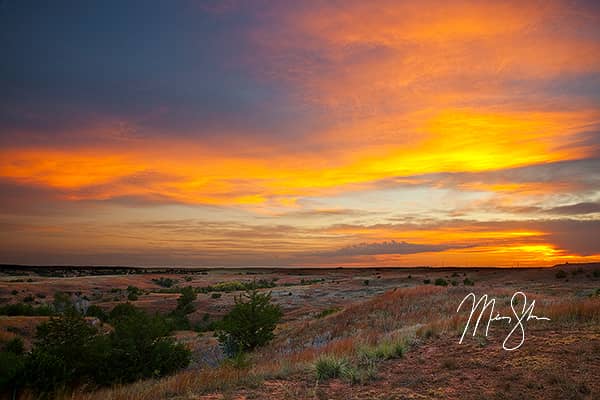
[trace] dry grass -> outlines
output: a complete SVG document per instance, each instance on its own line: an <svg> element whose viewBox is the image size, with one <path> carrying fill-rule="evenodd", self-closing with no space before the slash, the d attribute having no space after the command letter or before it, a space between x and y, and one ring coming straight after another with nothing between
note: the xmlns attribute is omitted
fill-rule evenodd
<svg viewBox="0 0 600 400"><path fill-rule="evenodd" d="M600 322L600 298L596 297L587 298L576 301L566 301L552 304L544 308L544 315L547 315L553 322L570 323L596 323Z"/></svg>
<svg viewBox="0 0 600 400"><path fill-rule="evenodd" d="M488 287L443 287L426 285L407 288L399 288L367 300L347 305L340 311L322 318L289 321L279 327L275 342L249 356L249 367L237 368L227 362L215 368L184 371L173 376L157 380L151 380L88 392L83 389L63 398L94 400L156 400L170 398L191 399L201 395L213 393L231 393L244 388L255 388L265 381L280 380L315 379L311 367L321 357L325 356L349 360L357 365L365 354L380 354L382 360L392 358L393 343L402 343L402 350L428 343L427 339L457 335L464 327L465 315L456 313L456 307L468 292L486 293L498 299L498 310L510 314L509 301L513 291ZM550 317L551 321L547 323L537 322L532 328L560 324L600 324L600 298L578 298L536 294L536 314ZM459 367L445 358L438 363L443 369L452 370ZM295 393L296 387L290 386L285 392ZM572 385L565 381L564 387L568 389Z"/></svg>

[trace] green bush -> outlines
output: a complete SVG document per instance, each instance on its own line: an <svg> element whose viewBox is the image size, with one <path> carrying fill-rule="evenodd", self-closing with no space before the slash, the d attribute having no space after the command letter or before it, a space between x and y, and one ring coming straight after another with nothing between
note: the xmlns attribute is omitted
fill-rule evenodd
<svg viewBox="0 0 600 400"><path fill-rule="evenodd" d="M118 382L129 382L139 379L166 375L189 364L191 353L181 344L176 343L173 338L168 337L171 327L166 319L158 315L150 316L146 313L134 308L111 320L114 329L109 336L109 351L103 364L104 368L99 377L101 383L106 384Z"/></svg>
<svg viewBox="0 0 600 400"><path fill-rule="evenodd" d="M103 309L96 305L92 305L88 307L86 314L86 316L91 317L95 317L104 322L108 321L108 315Z"/></svg>
<svg viewBox="0 0 600 400"><path fill-rule="evenodd" d="M222 294L220 293L215 292L211 294L211 298L213 299L217 299L222 297Z"/></svg>
<svg viewBox="0 0 600 400"><path fill-rule="evenodd" d="M0 352L0 393L4 393L13 390L22 383L25 369L25 359L23 355L16 354L13 352L4 350Z"/></svg>
<svg viewBox="0 0 600 400"><path fill-rule="evenodd" d="M567 277L567 273L563 270L558 270L555 275L557 279L563 279Z"/></svg>
<svg viewBox="0 0 600 400"><path fill-rule="evenodd" d="M49 316L53 314L53 310L49 307L45 305L35 306L29 304L19 303L14 304L9 304L4 306L0 306L0 315L15 316Z"/></svg>
<svg viewBox="0 0 600 400"><path fill-rule="evenodd" d="M474 286L475 282L469 279L470 278L465 278L463 281L464 286Z"/></svg>
<svg viewBox="0 0 600 400"><path fill-rule="evenodd" d="M167 320L159 315L151 316L129 304L117 305L110 313L110 322L113 327L111 334L103 334L90 324L79 314L72 312L53 318L38 327L35 344L25 363L25 376L24 381L38 392L49 394L61 389L83 384L109 385L146 378L159 377L169 374L188 365L191 357L190 351L182 344L176 343L174 338L170 337L171 327Z"/></svg>
<svg viewBox="0 0 600 400"><path fill-rule="evenodd" d="M430 284L431 282L431 280L429 279L424 279L423 282L425 284Z"/></svg>
<svg viewBox="0 0 600 400"><path fill-rule="evenodd" d="M109 314L109 319L111 322L117 320L121 318L126 318L135 315L138 311L135 306L130 303L120 303L111 310Z"/></svg>
<svg viewBox="0 0 600 400"><path fill-rule="evenodd" d="M128 299L130 301L136 301L142 293L142 291L138 288L134 286L129 286L127 287Z"/></svg>
<svg viewBox="0 0 600 400"><path fill-rule="evenodd" d="M447 286L448 284L448 283L445 279L441 278L437 278L435 281L435 285L438 286Z"/></svg>
<svg viewBox="0 0 600 400"><path fill-rule="evenodd" d="M156 278L152 279L153 282L158 285L162 287L169 288L176 284L177 282L177 280L173 280L175 279L160 277L162 278Z"/></svg>
<svg viewBox="0 0 600 400"><path fill-rule="evenodd" d="M33 295L29 294L23 299L23 302L28 303L34 302L35 298Z"/></svg>
<svg viewBox="0 0 600 400"><path fill-rule="evenodd" d="M9 352L13 353L17 355L21 355L25 352L23 339L19 337L14 337L5 343L2 347L2 351Z"/></svg>
<svg viewBox="0 0 600 400"><path fill-rule="evenodd" d="M193 305L193 301L196 300L197 296L193 288L189 286L182 289L181 294L177 301L177 307L171 312L170 316L174 324L175 329L184 330L190 329L190 323L187 315L195 311L195 309Z"/></svg>
<svg viewBox="0 0 600 400"><path fill-rule="evenodd" d="M216 334L226 354L231 357L242 351L250 350L268 343L274 336L273 332L277 324L280 320L282 316L282 312L279 306L271 303L271 293L262 294L255 290L250 290L244 294L236 297L234 307L229 313L225 315L218 328Z"/></svg>
<svg viewBox="0 0 600 400"><path fill-rule="evenodd" d="M101 361L103 355L95 351L98 334L97 330L88 324L81 315L69 311L64 316L51 318L49 321L38 326L35 345L26 362L26 382L41 393L51 392L73 384L85 382L93 377L96 368Z"/></svg>
<svg viewBox="0 0 600 400"><path fill-rule="evenodd" d="M195 289L201 293L218 292L222 292L245 291L266 288L271 288L276 286L275 279L269 280L261 279L257 281L256 280L248 282L230 281L218 283L214 285L209 286Z"/></svg>

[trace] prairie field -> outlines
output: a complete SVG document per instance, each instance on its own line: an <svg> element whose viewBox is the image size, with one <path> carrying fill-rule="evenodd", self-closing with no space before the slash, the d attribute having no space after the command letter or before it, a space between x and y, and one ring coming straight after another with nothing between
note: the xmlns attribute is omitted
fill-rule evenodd
<svg viewBox="0 0 600 400"><path fill-rule="evenodd" d="M504 269L491 268L251 269L108 271L97 274L90 268L58 269L41 273L36 269L5 268L0 276L0 305L23 303L39 306L51 304L55 292L67 293L85 307L95 305L108 312L118 303L128 302L151 313L164 313L176 307L180 287L192 286L198 294L189 317L192 328L173 332L174 338L192 351L192 360L187 368L169 376L108 387L79 386L54 395L58 398L98 400L117 399L485 399L595 399L600 398L600 264L556 266L552 268ZM209 322L219 320L232 307L244 283L263 283L259 291L271 293L273 302L281 307L283 314L272 341L237 360L226 360ZM528 306L535 300L534 315L550 319L524 321L524 339L521 346L511 351L503 349L503 342L516 322L492 321L487 336L484 332L490 315L484 312L478 331L473 335L474 319L460 344L472 307L468 300L457 313L458 304L470 293L495 299L495 314L512 317L511 300L515 292L524 292ZM2 315L0 319L0 342L21 336L27 350L33 345L37 325L51 318L47 316ZM29 399L38 398L32 391L22 390L18 398ZM521 334L519 329L507 342L509 347L519 341ZM523 298L517 295L514 308L522 314ZM100 323L106 332L111 326L88 317L89 323ZM131 287L137 288L135 297L127 297Z"/></svg>

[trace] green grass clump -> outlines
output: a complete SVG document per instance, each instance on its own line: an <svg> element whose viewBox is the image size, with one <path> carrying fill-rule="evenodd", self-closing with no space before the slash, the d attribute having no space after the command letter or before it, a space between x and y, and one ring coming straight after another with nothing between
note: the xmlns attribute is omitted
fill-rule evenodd
<svg viewBox="0 0 600 400"><path fill-rule="evenodd" d="M361 362L370 360L371 361L379 361L391 359L400 358L405 354L405 345L403 341L397 340L386 340L374 346L365 346L358 349L358 357Z"/></svg>
<svg viewBox="0 0 600 400"><path fill-rule="evenodd" d="M325 381L329 379L338 378L350 377L354 374L350 362L345 358L332 355L321 355L314 363L315 374L318 381Z"/></svg>

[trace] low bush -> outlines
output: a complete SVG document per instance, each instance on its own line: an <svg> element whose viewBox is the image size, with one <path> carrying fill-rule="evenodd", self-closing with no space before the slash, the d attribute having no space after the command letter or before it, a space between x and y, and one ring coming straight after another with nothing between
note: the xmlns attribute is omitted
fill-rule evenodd
<svg viewBox="0 0 600 400"><path fill-rule="evenodd" d="M127 303L116 307L108 316L113 329L109 334L102 333L76 312L67 312L38 326L35 343L31 352L24 360L24 374L23 381L37 392L43 394L51 394L70 387L88 384L99 385L109 385L134 381L140 379L165 376L187 366L191 358L191 352L182 344L178 343L170 336L171 326L165 318L159 315L151 316Z"/></svg>
<svg viewBox="0 0 600 400"><path fill-rule="evenodd" d="M276 286L275 279L269 280L261 279L257 281L256 280L248 282L232 281L223 282L208 286L199 288L196 288L196 291L201 293L222 292L247 291L266 288L272 288Z"/></svg>
<svg viewBox="0 0 600 400"><path fill-rule="evenodd" d="M563 270L558 270L555 275L556 278L559 279L563 279L567 277L567 273Z"/></svg>
<svg viewBox="0 0 600 400"><path fill-rule="evenodd" d="M0 315L13 316L49 316L53 314L53 310L48 306L44 305L36 306L29 304L19 303L14 304L9 304L4 306L0 306Z"/></svg>
<svg viewBox="0 0 600 400"><path fill-rule="evenodd" d="M86 314L86 316L91 317L95 317L104 322L108 321L108 315L103 309L96 305L92 305L88 307Z"/></svg>
<svg viewBox="0 0 600 400"><path fill-rule="evenodd" d="M142 293L141 289L138 288L134 286L128 286L127 289L128 297L127 297L129 301L136 301Z"/></svg>
<svg viewBox="0 0 600 400"><path fill-rule="evenodd" d="M152 279L153 282L158 285L162 287L169 288L177 284L177 280L176 280L169 278L159 277L161 278L156 278Z"/></svg>
<svg viewBox="0 0 600 400"><path fill-rule="evenodd" d="M448 284L448 283L445 279L441 278L437 278L435 281L435 285L438 286L447 286Z"/></svg>
<svg viewBox="0 0 600 400"><path fill-rule="evenodd" d="M187 330L191 328L190 322L188 318L188 315L195 311L193 304L197 297L197 295L192 287L188 285L188 287L181 289L181 295L177 301L177 307L171 312L170 317L174 324L174 328L180 330Z"/></svg>

